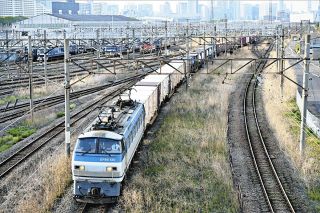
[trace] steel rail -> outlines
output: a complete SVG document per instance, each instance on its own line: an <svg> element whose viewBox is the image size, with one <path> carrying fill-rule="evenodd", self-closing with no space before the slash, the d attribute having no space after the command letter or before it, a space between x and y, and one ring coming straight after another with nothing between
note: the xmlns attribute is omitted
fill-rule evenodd
<svg viewBox="0 0 320 213"><path fill-rule="evenodd" d="M55 125L42 133L25 146L18 150L12 154L7 158L0 163L0 179L7 175L10 171L23 162L30 156L42 147L60 134L64 132L64 120L59 122ZM116 97L120 94L126 89L134 85L134 84L139 78L133 78L132 81L122 86L121 88L109 93L108 95L101 98L93 102L78 112L71 116L72 119L74 119L70 125L73 125L80 120L86 116L95 109L96 109L97 105L102 105Z"/></svg>
<svg viewBox="0 0 320 213"><path fill-rule="evenodd" d="M246 87L245 91L245 95L243 100L244 116L244 120L247 138L250 151L254 166L257 173L262 190L267 202L268 207L271 212L276 212L271 199L267 188L265 185L265 180L262 176L262 172L260 169L256 154L253 147L253 143L251 139L251 136L249 128L248 119L249 115L247 113L248 106L247 105L247 101L249 101L248 96L250 88L252 89L252 100L251 98L252 103L254 119L255 124L257 132L259 136L260 142L263 148L263 151L274 176L276 180L276 182L280 189L284 199L286 203L284 204L289 208L290 212L295 212L295 211L287 194L281 182L277 172L272 162L264 140L262 134L259 124L257 112L256 107L256 100L255 95L257 84L257 79L254 80L254 75L252 75ZM266 63L263 62L258 65L257 72L261 72ZM267 54L272 48L269 47L266 53ZM251 86L253 82L253 87Z"/></svg>

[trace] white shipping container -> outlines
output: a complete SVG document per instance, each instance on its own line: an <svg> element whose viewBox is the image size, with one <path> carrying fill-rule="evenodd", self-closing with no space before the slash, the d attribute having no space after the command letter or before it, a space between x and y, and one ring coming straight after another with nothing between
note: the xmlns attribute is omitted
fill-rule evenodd
<svg viewBox="0 0 320 213"><path fill-rule="evenodd" d="M165 73L170 75L171 84L171 88L174 89L182 80L184 76L184 63L180 61L173 61L169 64L172 66L167 65L167 64L161 67L161 73ZM176 71L179 70L180 72Z"/></svg>
<svg viewBox="0 0 320 213"><path fill-rule="evenodd" d="M143 103L145 108L145 125L150 124L152 119L156 113L158 109L158 91L156 87L135 86L134 86L132 90L131 91L131 99L138 102Z"/></svg>
<svg viewBox="0 0 320 213"><path fill-rule="evenodd" d="M161 94L160 95L160 99L161 103L163 102L170 93L169 76L170 75L158 74L153 74L149 75L137 83L136 86L152 86L159 87L160 89Z"/></svg>

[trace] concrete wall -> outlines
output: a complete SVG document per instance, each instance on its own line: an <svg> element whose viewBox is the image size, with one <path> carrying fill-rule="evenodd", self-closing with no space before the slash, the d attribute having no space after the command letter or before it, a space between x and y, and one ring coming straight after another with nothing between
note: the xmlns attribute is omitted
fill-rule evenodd
<svg viewBox="0 0 320 213"><path fill-rule="evenodd" d="M307 126L319 137L320 137L320 119L318 118L314 115L308 110L307 109L306 122ZM302 99L301 95L297 89L296 96L296 102L300 110L301 115L302 113Z"/></svg>

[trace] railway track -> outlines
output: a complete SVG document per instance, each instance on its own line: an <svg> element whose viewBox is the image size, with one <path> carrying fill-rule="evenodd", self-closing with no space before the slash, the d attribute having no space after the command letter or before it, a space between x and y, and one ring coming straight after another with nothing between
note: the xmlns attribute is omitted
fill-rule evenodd
<svg viewBox="0 0 320 213"><path fill-rule="evenodd" d="M263 194L265 198L265 202L262 206L264 212L295 212L290 200L281 182L278 174L272 161L262 134L257 114L256 102L257 100L255 95L258 83L258 81L253 74L250 80L247 85L243 102L243 109L244 121L248 143L253 163L255 168L256 174L260 183ZM261 72L267 61L263 61L258 64L257 73ZM264 57L268 55L272 48L272 45L270 45Z"/></svg>
<svg viewBox="0 0 320 213"><path fill-rule="evenodd" d="M26 114L30 109L30 103L26 102L26 103L19 104L14 106L10 106L6 108L0 108L0 122L3 123L10 120L20 117ZM131 80L132 77L129 77L109 83L103 85L90 88L77 91L70 94L70 100L73 100L82 97L86 95L93 94L108 88L111 87L125 83ZM57 95L59 96L55 96L43 99L39 99L34 101L34 111L38 111L59 104L63 103L65 100L64 95ZM137 74L139 75L135 75L135 77L139 77L144 75L142 74Z"/></svg>
<svg viewBox="0 0 320 213"><path fill-rule="evenodd" d="M1 179L11 172L10 171L23 162L38 150L48 143L53 139L59 136L61 137L64 132L64 119L52 127L43 132L26 145L11 155L0 163L0 179ZM85 119L87 115L98 107L106 103L116 97L120 94L125 90L135 84L141 77L134 77L131 81L120 86L120 88L116 88L111 91L106 95L91 103L85 107L81 110L75 113L71 117L71 127L73 127L80 123Z"/></svg>
<svg viewBox="0 0 320 213"><path fill-rule="evenodd" d="M107 212L109 208L110 208L108 204L100 205L96 205L87 203L83 203L79 208L79 213L103 213Z"/></svg>
<svg viewBox="0 0 320 213"><path fill-rule="evenodd" d="M8 94L13 92L13 89L29 86L29 77L14 77L16 78L7 79L0 81L0 93ZM70 78L83 75L88 74L88 70L90 71L92 67L92 65L91 61L86 60L85 62L77 62L81 67L75 66L77 65L72 65L70 69ZM64 72L62 64L61 64L57 67L48 67L47 75L48 79L52 81L57 80L63 80L64 78ZM34 86L40 86L45 84L45 81L43 77L38 77L44 75L44 73L41 68L41 71L38 71L34 70L33 83ZM111 69L113 69L113 64L110 64L109 61L103 61L98 62L105 67ZM158 57L153 54L145 54L147 55L136 57L138 58L154 56L150 58L150 61L152 61L152 63L156 63L151 59L155 59ZM116 68L123 67L125 63L125 62L122 64L116 64L115 66ZM147 64L151 62L146 62ZM110 59L106 58L106 60ZM103 67L100 68L103 69Z"/></svg>

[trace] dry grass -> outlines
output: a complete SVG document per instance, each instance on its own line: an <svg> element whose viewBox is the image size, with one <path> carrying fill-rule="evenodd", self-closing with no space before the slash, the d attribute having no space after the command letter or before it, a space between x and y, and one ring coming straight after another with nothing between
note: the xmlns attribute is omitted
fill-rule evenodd
<svg viewBox="0 0 320 213"><path fill-rule="evenodd" d="M70 159L67 158L63 152L57 156L52 157L51 161L47 161L48 163L44 164L41 168L41 173L38 178L34 180L32 190L29 190L27 195L21 200L16 207L16 212L48 212L52 207L56 198L60 197L64 192L66 187L70 184L71 180L70 167Z"/></svg>
<svg viewBox="0 0 320 213"><path fill-rule="evenodd" d="M320 167L319 163L320 159L320 140L309 130L306 131L307 138L306 139L307 146L305 154L305 159L301 159L299 148L300 120L300 112L295 102L297 86L285 79L284 88L284 97L281 101L280 94L280 89L279 85L280 81L278 75L264 75L264 82L263 86L264 92L263 98L264 98L266 112L273 130L277 137L281 147L292 160L295 166L300 172L302 178L304 179L309 191L309 197L313 200L318 202L319 209L320 205L320 184L319 180L320 176ZM285 73L292 79L296 79L295 71L291 69ZM276 69L275 65L272 70L273 71L277 70Z"/></svg>
<svg viewBox="0 0 320 213"><path fill-rule="evenodd" d="M226 90L228 86L221 85L221 78L218 83L213 76L202 75L196 77L187 93L182 94L178 100L174 99L170 111L166 117L154 141L143 141L148 147L143 153L140 160L142 165L139 169L135 170L132 178L125 188L120 202L127 212L191 212L195 211L212 212L236 212L238 208L238 203L237 198L232 186L232 179L229 167L226 140L228 93Z"/></svg>

